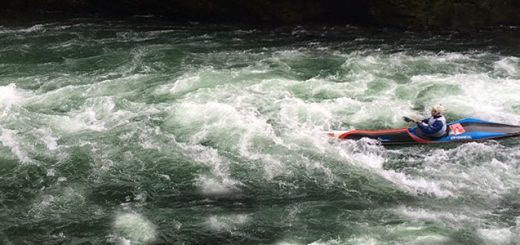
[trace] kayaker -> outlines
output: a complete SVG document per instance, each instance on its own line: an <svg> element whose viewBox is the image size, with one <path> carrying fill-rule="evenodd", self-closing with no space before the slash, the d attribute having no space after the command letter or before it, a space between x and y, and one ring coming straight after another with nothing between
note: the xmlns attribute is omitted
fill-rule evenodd
<svg viewBox="0 0 520 245"><path fill-rule="evenodd" d="M445 135L447 131L446 120L443 115L444 107L439 104L432 106L431 111L431 117L425 119L421 121L416 121L417 126L426 136L433 137L441 137Z"/></svg>

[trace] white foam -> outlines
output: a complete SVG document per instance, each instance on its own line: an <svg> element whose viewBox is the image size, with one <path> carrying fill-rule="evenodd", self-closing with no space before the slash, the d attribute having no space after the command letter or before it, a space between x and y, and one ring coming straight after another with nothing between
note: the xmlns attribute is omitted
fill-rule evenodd
<svg viewBox="0 0 520 245"><path fill-rule="evenodd" d="M17 88L15 84L11 83L11 84L4 86L0 86L0 111L2 111L2 115L7 117L10 110L9 110L11 106L18 105L22 105L28 95L28 93Z"/></svg>
<svg viewBox="0 0 520 245"><path fill-rule="evenodd" d="M166 84L158 86L153 93L157 95L170 95L175 97L187 94L194 100L202 100L201 95L210 92L209 96L205 101L216 96L223 96L233 94L233 90L238 90L237 85L248 83L246 84L258 82L259 77L258 77L253 74L263 74L269 71L267 68L260 64L260 66L254 65L237 70L233 69L223 70L214 68L210 66L201 68L195 71L190 71ZM210 58L218 60L227 58L230 54L215 53ZM238 56L248 55L246 54L232 54ZM202 58L207 59L207 57Z"/></svg>
<svg viewBox="0 0 520 245"><path fill-rule="evenodd" d="M56 175L56 173L55 169L51 168L47 170L47 172L46 176L52 177Z"/></svg>
<svg viewBox="0 0 520 245"><path fill-rule="evenodd" d="M459 145L455 148L447 149L439 149L430 152L424 156L423 168L418 174L428 176L433 179L439 179L435 181L457 196L478 195L490 200L496 200L520 183L517 177L519 173L514 164L518 158L517 148L508 148L496 143L479 143L473 142Z"/></svg>
<svg viewBox="0 0 520 245"><path fill-rule="evenodd" d="M210 170L210 174L200 174L197 178L196 182L202 193L206 195L222 195L229 194L237 190L240 183L232 178L230 173L229 166L225 163L225 159L221 158L217 150L204 146L185 143L178 143L179 147L184 150L185 154L191 157L196 162L202 165L208 166Z"/></svg>
<svg viewBox="0 0 520 245"><path fill-rule="evenodd" d="M383 243L382 241L373 237L367 235L363 235L361 236L355 236L351 238L349 238L346 242L346 244L355 244L372 245L378 245Z"/></svg>
<svg viewBox="0 0 520 245"><path fill-rule="evenodd" d="M435 222L442 223L450 227L455 228L459 228L472 223L480 222L482 217L489 214L489 213L478 210L469 210L469 207L465 209L459 210L452 209L443 211L420 208L402 206L395 209L394 210L395 213L402 216L415 221L430 222Z"/></svg>
<svg viewBox="0 0 520 245"><path fill-rule="evenodd" d="M508 228L482 228L477 230L477 233L480 238L486 243L484 244L496 245L500 245L513 244L519 241L513 241L513 235L512 231Z"/></svg>
<svg viewBox="0 0 520 245"><path fill-rule="evenodd" d="M17 131L1 128L0 129L0 142L2 142L2 145L9 148L12 154L16 156L21 163L29 163L31 160L28 156L27 152L23 149L22 143L18 136L17 137L18 132Z"/></svg>
<svg viewBox="0 0 520 245"><path fill-rule="evenodd" d="M38 24L27 28L13 29L0 28L0 34L5 33L28 33L40 31L44 30L44 28L45 26L41 24Z"/></svg>
<svg viewBox="0 0 520 245"><path fill-rule="evenodd" d="M58 138L50 136L51 135L46 135L42 140L45 144L47 148L47 149L51 150L55 150L59 147L58 146L57 140Z"/></svg>
<svg viewBox="0 0 520 245"><path fill-rule="evenodd" d="M503 72L508 76L512 76L516 77L520 76L520 58L516 57L506 57L494 63L494 67L495 71L502 72Z"/></svg>
<svg viewBox="0 0 520 245"><path fill-rule="evenodd" d="M386 237L396 237L392 241L393 243L398 244L424 245L428 244L450 244L454 242L450 237L439 234L435 231L429 229L430 226L428 222L426 225L416 225L405 223L402 224L389 226L385 226L386 230L385 231L386 235L378 237L383 240ZM383 242L379 242L375 244L380 244Z"/></svg>
<svg viewBox="0 0 520 245"><path fill-rule="evenodd" d="M516 95L520 93L520 84L519 80L498 78L492 78L485 74L458 74L449 76L443 75L414 76L411 80L413 86L424 87L431 85L452 85L460 88L460 92L446 95L445 91L440 91L439 94L432 95L426 103L429 104L442 103L449 112L468 117L473 117L505 123L514 124L520 124L520 115L513 110L511 106L520 103L520 98Z"/></svg>
<svg viewBox="0 0 520 245"><path fill-rule="evenodd" d="M515 221L516 225L510 228L510 229L512 233L512 240L516 241L520 241L520 217L518 216L517 216Z"/></svg>
<svg viewBox="0 0 520 245"><path fill-rule="evenodd" d="M58 138L53 136L49 129L37 129L36 131L35 129L35 134L39 134L40 135L40 139L45 145L47 149L53 151L57 149L58 148L58 144L57 142Z"/></svg>
<svg viewBox="0 0 520 245"><path fill-rule="evenodd" d="M200 81L201 77L197 75L193 76L189 76L180 78L175 81L173 85L169 90L170 93L175 94L183 93L193 89L196 88L196 83Z"/></svg>
<svg viewBox="0 0 520 245"><path fill-rule="evenodd" d="M280 102L280 113L279 111L281 122L286 127L290 129L299 129L304 128L311 129L315 127L321 127L326 128L330 127L329 122L331 121L332 115L329 110L324 110L322 104L314 103L307 103L302 100L298 99L287 99Z"/></svg>
<svg viewBox="0 0 520 245"><path fill-rule="evenodd" d="M337 239L333 239L326 241L321 241L321 239L317 241L311 243L308 245L340 245L345 243L340 239L338 237Z"/></svg>
<svg viewBox="0 0 520 245"><path fill-rule="evenodd" d="M429 235L420 235L418 236L414 239L408 242L408 244L421 245L441 244L449 244L454 241L448 237L440 235L435 234L431 234Z"/></svg>
<svg viewBox="0 0 520 245"><path fill-rule="evenodd" d="M244 92L256 92L265 93L265 86L290 86L293 82L283 83L267 80L239 92L239 88L224 87L215 89L206 96L207 91L197 91L199 95L194 98L190 97L176 107L174 113L175 121L192 133L190 143L195 144L202 141L210 140L216 143L218 148L223 148L230 151L237 152L243 157L254 162L261 162L265 172L265 177L270 180L279 175L291 175L290 171L287 167L286 160L282 160L285 156L265 152L267 146L274 145L282 149L289 148L293 145L298 147L298 143L291 143L276 134L271 123L258 112L256 108L272 102L261 96L252 95ZM292 114L287 111L287 121L283 122L285 127L296 130L302 130L297 121L291 126ZM316 105L312 113L316 114L312 120L326 122L321 118L323 114L319 109L319 105ZM285 97L284 89L275 89L266 96ZM311 162L305 162L305 166L315 169L320 167ZM283 99L279 102L274 102L276 106L289 102ZM305 122L310 128L316 122ZM300 134L291 133L290 136L299 137ZM301 102L302 111L305 111L305 104ZM215 99L215 95L225 97ZM228 96L229 92L236 96ZM221 163L222 167L228 163ZM323 167L324 172L328 171Z"/></svg>
<svg viewBox="0 0 520 245"><path fill-rule="evenodd" d="M441 198L445 198L454 196L453 192L447 189L442 185L436 181L427 177L408 175L404 173L389 169L388 171L382 167L386 160L386 149L382 146L377 144L372 140L366 139L362 139L357 141L348 140L339 143L335 153L347 162L361 168L369 170L370 172L379 176L395 184L400 189L412 195L428 195Z"/></svg>
<svg viewBox="0 0 520 245"><path fill-rule="evenodd" d="M205 103L183 102L176 109L175 115L178 121L189 130L198 130L193 135L199 137L203 136L206 137L225 132L226 137L220 138L229 142L234 148L239 140L243 134L247 135L251 133L257 132L256 135L272 135L273 131L271 125L267 124L265 119L259 117L255 109L247 106L235 106L233 102L226 103L222 102L212 102ZM197 137L192 137L193 140L198 140Z"/></svg>
<svg viewBox="0 0 520 245"><path fill-rule="evenodd" d="M427 177L419 177L411 175L407 175L403 173L392 170L380 170L375 172L395 184L402 190L410 194L415 195L428 195L433 197L442 198L455 197L456 195L451 190L447 189L445 185Z"/></svg>
<svg viewBox="0 0 520 245"><path fill-rule="evenodd" d="M34 202L28 213L37 218L50 217L58 217L63 214L68 214L71 212L80 210L84 207L86 203L86 199L84 193L80 189L69 187L63 187L56 190L58 191L49 191L52 193L43 195ZM57 182L61 182L59 178Z"/></svg>
<svg viewBox="0 0 520 245"><path fill-rule="evenodd" d="M212 230L217 231L225 231L230 232L248 223L250 219L248 215L244 214L237 214L233 215L221 215L223 216L212 215L206 219L205 223L207 227L208 227Z"/></svg>
<svg viewBox="0 0 520 245"><path fill-rule="evenodd" d="M231 151L237 151L242 157L257 162L261 161L268 179L285 173L285 167L276 156L264 152L265 148L264 144L283 144L281 139L277 137L272 126L256 110L250 103L256 100L245 95L239 95L227 99L232 101L219 102L195 103L191 101L182 103L176 108L175 117L188 131L193 131L190 142L193 144L206 140L211 140L218 143L218 148L224 148ZM213 161L212 166L218 162L222 166L227 165L221 161L223 160ZM216 157L206 159L218 159ZM204 160L209 163L212 161Z"/></svg>
<svg viewBox="0 0 520 245"><path fill-rule="evenodd" d="M276 242L275 245L302 245L302 243L300 243L293 241L279 241L281 242Z"/></svg>
<svg viewBox="0 0 520 245"><path fill-rule="evenodd" d="M224 195L232 193L236 188L236 181L231 180L230 178L218 179L215 177L205 175L201 175L196 179L197 184L201 190L202 193L206 195Z"/></svg>
<svg viewBox="0 0 520 245"><path fill-rule="evenodd" d="M105 123L101 121L96 118L96 112L92 109L87 109L87 110L79 114L74 115L73 117L65 116L58 116L54 118L54 122L53 124L63 131L69 133L75 133L86 130L101 132L106 130Z"/></svg>
<svg viewBox="0 0 520 245"><path fill-rule="evenodd" d="M358 120L358 122L365 122L375 115L380 115L384 110L368 111L372 103L389 104L386 108L393 108L401 104L400 111L404 112L402 105L412 105L417 103L426 106L440 102L447 106L448 112L469 117L475 117L509 123L516 124L520 123L520 116L515 108L519 103L520 83L518 79L518 57L507 57L495 63L495 70L508 73L508 78L490 76L486 70L479 68L483 66L479 62L487 57L481 58L481 54L441 53L424 52L419 55L410 55L406 53L384 54L375 54L357 51L345 56L346 60L342 67L347 73L343 79L350 81L344 84L355 85L353 90L347 90L338 86L344 96L361 99L374 98L370 103L363 103L358 107L366 110ZM380 77L380 73L389 74L408 71L415 68L414 66L419 63L431 66L435 70L440 70L444 67L448 67L450 74L444 72L416 75L410 72L410 83L399 84L394 80ZM371 83L384 81L385 87L380 91L375 91L368 87ZM398 100L395 96L404 97Z"/></svg>
<svg viewBox="0 0 520 245"><path fill-rule="evenodd" d="M422 177L417 177L411 176L391 170L388 170L381 173L382 176L396 184L404 190L411 194L417 195L421 195L426 194L434 197L443 198L454 197L455 195L453 192L447 189L439 183L434 180L429 179Z"/></svg>
<svg viewBox="0 0 520 245"><path fill-rule="evenodd" d="M380 74L383 71L389 74L396 73L405 73L418 64L424 64L420 67L428 66L434 69L438 67L445 67L448 63L450 68L464 68L468 62L476 62L477 60L467 55L454 52L441 52L437 53L429 52L424 52L415 55L411 55L407 52L403 52L388 54L381 53L379 49L373 50L368 49L360 51L356 51L346 54L335 54L343 57L347 60L342 65L342 69L348 72L348 77L353 78L362 78L368 75Z"/></svg>
<svg viewBox="0 0 520 245"><path fill-rule="evenodd" d="M74 133L86 130L89 131L95 131L100 132L105 131L113 127L126 123L129 119L139 115L129 111L116 109L115 101L113 97L97 97L95 98L87 99L80 109L69 112L67 116L56 116L52 118L52 125L63 131L69 133ZM147 111L141 111L141 113L147 113Z"/></svg>
<svg viewBox="0 0 520 245"><path fill-rule="evenodd" d="M218 143L219 147L225 147L229 150L234 151L238 150L241 156L254 161L261 161L265 172L265 178L270 180L277 176L291 174L288 160L282 155L266 153L254 144L260 138L275 142L278 147L294 150L301 149L315 151L319 154L325 153L330 146L326 142L325 137L321 137L322 132L318 129L333 128L331 122L340 121L360 124L366 122L371 115L385 113L376 120L389 121L390 126L401 122L402 111L409 111L409 105L403 105L396 101L389 100L364 103L348 98L341 98L313 103L294 97L286 91L299 83L293 80L283 81L269 79L243 89L226 86L214 88L210 91L197 91L192 93L175 108L174 116L176 120L175 124L180 123L185 129L193 131L190 142L195 143L210 139ZM353 158L364 168L371 166L373 171L396 184L406 191L413 194L426 194L442 197L453 196L451 192L444 189L433 181L422 178L414 178L394 171L381 169L385 158L379 155L365 154L361 149ZM281 133L275 134L271 125L255 110L268 102L274 111L278 113L274 118L280 126ZM324 164L309 160L304 157L296 161L306 169L314 172L319 171L324 173L329 181L333 178L333 173ZM337 118L336 113L349 107L351 116L347 118ZM219 188L212 191L222 191L218 185L214 185L215 179L204 177L200 183L206 182ZM308 82L324 84L334 91L334 84L314 79ZM381 108L388 108L388 104L394 104L389 111ZM226 132L225 137L217 133L222 131ZM201 185L207 190L212 190L206 185ZM349 161L353 160L351 156L345 156ZM262 96L257 97L254 93L259 92ZM272 99L265 100L265 96ZM218 183L221 178L216 178Z"/></svg>
<svg viewBox="0 0 520 245"><path fill-rule="evenodd" d="M132 212L130 213L126 213L118 214L115 219L113 224L113 228L119 239L118 239L121 244L149 244L154 242L157 236L156 226L142 215L138 213Z"/></svg>

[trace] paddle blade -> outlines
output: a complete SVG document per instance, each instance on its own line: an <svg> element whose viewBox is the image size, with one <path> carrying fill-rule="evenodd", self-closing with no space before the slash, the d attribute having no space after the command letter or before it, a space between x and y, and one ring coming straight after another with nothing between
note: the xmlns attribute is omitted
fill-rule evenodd
<svg viewBox="0 0 520 245"><path fill-rule="evenodd" d="M406 122L412 122L417 123L421 121L420 119L413 117L409 117L403 116L403 120Z"/></svg>
<svg viewBox="0 0 520 245"><path fill-rule="evenodd" d="M402 117L405 122L413 122L415 121L410 118L405 116Z"/></svg>

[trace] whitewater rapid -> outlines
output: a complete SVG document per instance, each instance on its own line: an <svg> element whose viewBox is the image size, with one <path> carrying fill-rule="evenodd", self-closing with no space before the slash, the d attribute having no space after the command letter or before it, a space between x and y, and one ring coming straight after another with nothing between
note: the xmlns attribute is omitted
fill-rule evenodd
<svg viewBox="0 0 520 245"><path fill-rule="evenodd" d="M516 244L520 228L518 212L520 147L518 139L462 144L438 147L424 146L384 148L367 140L330 142L325 133L332 130L393 128L409 126L400 118L404 115L426 115L430 105L441 103L446 107L448 120L471 117L511 124L520 124L520 50L492 36L518 38L507 33L482 33L475 36L439 35L369 31L353 27L319 28L295 27L271 30L250 29L238 26L184 25L127 21L77 20L22 26L0 27L0 203L2 208L0 240L9 245L27 241L44 244L81 242L131 244L177 243L322 244Z"/></svg>

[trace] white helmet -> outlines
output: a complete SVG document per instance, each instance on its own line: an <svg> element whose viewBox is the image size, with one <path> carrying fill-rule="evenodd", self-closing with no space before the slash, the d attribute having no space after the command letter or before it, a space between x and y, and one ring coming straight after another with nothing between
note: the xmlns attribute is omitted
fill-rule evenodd
<svg viewBox="0 0 520 245"><path fill-rule="evenodd" d="M435 110L438 114L442 114L444 112L444 108L441 104L437 104L437 105L432 106L431 110Z"/></svg>

